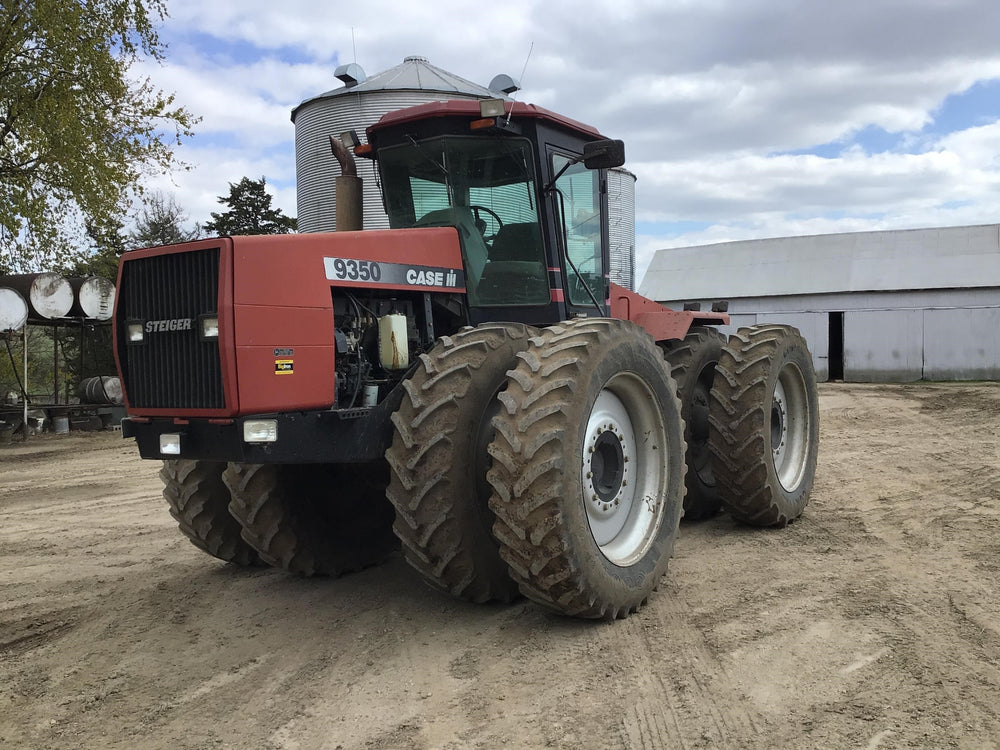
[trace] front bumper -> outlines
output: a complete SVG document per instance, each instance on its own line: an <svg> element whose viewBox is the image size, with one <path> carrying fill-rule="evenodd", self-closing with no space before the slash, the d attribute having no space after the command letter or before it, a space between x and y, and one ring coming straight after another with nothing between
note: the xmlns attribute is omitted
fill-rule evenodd
<svg viewBox="0 0 1000 750"><path fill-rule="evenodd" d="M370 408L312 411L275 414L258 414L226 420L174 418L127 418L122 421L122 437L135 437L141 457L147 459L187 459L257 463L364 463L382 458L392 439L391 413L398 408L404 390L397 387L382 403ZM246 443L243 439L243 423L251 420L274 419L277 423L277 441L268 443ZM166 455L160 452L160 437L164 434L180 434L180 454Z"/></svg>

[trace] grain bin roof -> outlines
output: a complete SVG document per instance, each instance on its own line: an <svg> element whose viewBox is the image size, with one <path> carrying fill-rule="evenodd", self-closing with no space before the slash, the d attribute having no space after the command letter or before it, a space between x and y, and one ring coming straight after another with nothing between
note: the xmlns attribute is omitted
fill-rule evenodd
<svg viewBox="0 0 1000 750"><path fill-rule="evenodd" d="M349 94L360 94L381 91L417 90L438 92L448 95L458 95L488 98L497 98L498 93L430 64L426 58L415 56L409 56L404 59L403 63L387 70L376 74L353 86L343 86L303 101L292 111L291 118L293 122L300 108L317 100L333 98Z"/></svg>
<svg viewBox="0 0 1000 750"><path fill-rule="evenodd" d="M657 251L642 282L640 293L658 300L754 297L830 293L987 287L1000 286L1000 224L989 225L867 232L740 241Z"/></svg>

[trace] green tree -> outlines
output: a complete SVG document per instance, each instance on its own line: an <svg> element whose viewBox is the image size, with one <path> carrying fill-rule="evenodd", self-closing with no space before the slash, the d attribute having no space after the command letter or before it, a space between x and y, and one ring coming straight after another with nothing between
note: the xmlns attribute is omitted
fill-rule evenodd
<svg viewBox="0 0 1000 750"><path fill-rule="evenodd" d="M50 327L34 326L27 326L28 357L28 375L27 388L30 401L38 403L50 403L53 398L53 352L54 342L53 331ZM13 392L20 398L23 375L24 350L22 333L10 337L0 337L0 397L5 401L8 394Z"/></svg>
<svg viewBox="0 0 1000 750"><path fill-rule="evenodd" d="M57 270L67 277L101 276L115 282L120 255L128 248L123 222L118 217L111 217L101 224L88 221L86 224L87 248L85 252L71 257L68 261L56 266Z"/></svg>
<svg viewBox="0 0 1000 750"><path fill-rule="evenodd" d="M112 217L102 224L87 222L86 233L88 240L85 252L56 267L66 277L102 276L115 282L120 258L126 249L181 243L197 238L197 229L189 230L184 227L187 217L173 196L166 196L158 191L146 197L141 208L135 218L135 230L125 235L123 222L116 217Z"/></svg>
<svg viewBox="0 0 1000 750"><path fill-rule="evenodd" d="M271 208L272 196L266 192L266 179L254 180L244 177L237 183L230 183L229 196L219 196L218 202L227 206L227 210L220 213L211 212L212 220L202 225L202 232L206 235L241 235L286 234L297 230L297 222L295 218L284 215L280 209Z"/></svg>
<svg viewBox="0 0 1000 750"><path fill-rule="evenodd" d="M142 174L165 172L178 165L173 151L197 120L171 96L158 90L148 78L135 80L130 76L134 64L143 59L162 60L164 49L153 26L166 16L165 0L5 0L0 7L0 249L6 270L31 270L58 263L79 254L85 226L104 226L122 214L126 195Z"/></svg>
<svg viewBox="0 0 1000 750"><path fill-rule="evenodd" d="M138 248L182 243L195 239L198 235L198 229L188 230L183 227L188 218L174 198L157 191L146 198L145 202L136 219L136 229L130 234L131 246Z"/></svg>

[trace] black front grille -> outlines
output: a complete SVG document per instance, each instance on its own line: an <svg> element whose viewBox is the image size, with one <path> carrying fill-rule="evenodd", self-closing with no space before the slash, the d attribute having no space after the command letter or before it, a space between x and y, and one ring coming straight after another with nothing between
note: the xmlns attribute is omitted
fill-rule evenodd
<svg viewBox="0 0 1000 750"><path fill-rule="evenodd" d="M126 261L123 267L117 315L119 354L126 393L133 408L221 409L225 407L219 347L217 339L203 340L200 336L200 316L218 314L219 247L188 252L167 254ZM142 323L144 330L143 342L128 343L128 323Z"/></svg>

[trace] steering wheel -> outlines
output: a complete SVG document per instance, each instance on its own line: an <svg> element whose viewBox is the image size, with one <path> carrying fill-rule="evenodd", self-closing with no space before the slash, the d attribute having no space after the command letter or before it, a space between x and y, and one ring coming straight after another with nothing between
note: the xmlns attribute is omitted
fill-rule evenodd
<svg viewBox="0 0 1000 750"><path fill-rule="evenodd" d="M503 226L503 222L499 216L492 210L480 205L470 205L468 208L473 212L477 227L483 236L484 240L489 241L493 240L501 227ZM497 232L487 236L486 232L488 224L485 220L480 217L480 212L484 212L494 219L497 225Z"/></svg>

